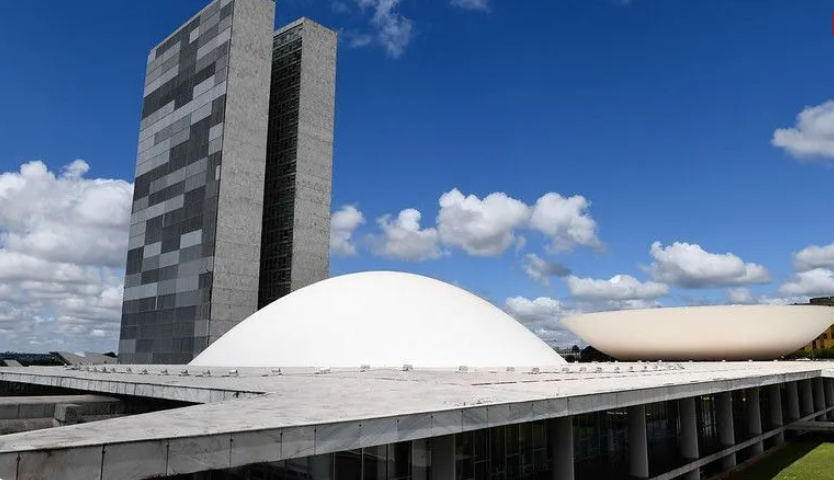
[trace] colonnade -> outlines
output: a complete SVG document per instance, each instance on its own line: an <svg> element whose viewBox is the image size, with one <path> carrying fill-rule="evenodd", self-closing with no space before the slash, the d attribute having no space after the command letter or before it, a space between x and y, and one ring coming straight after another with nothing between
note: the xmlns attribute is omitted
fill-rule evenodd
<svg viewBox="0 0 834 480"><path fill-rule="evenodd" d="M787 404L787 418L783 418L782 394L778 385L745 389L746 417L748 437L755 441L748 447L751 458L764 452L763 427L763 416L767 418L771 431L834 406L834 379L815 378L785 383ZM646 404L627 407L628 472L634 478L647 478L665 472L651 472L650 466L647 431ZM692 462L682 468L680 479L700 480L700 467L697 463L700 458L698 412L696 405L696 397L678 399L679 442L681 457ZM549 434L552 438L553 480L575 480L574 457L574 439L572 416L551 419L549 426ZM737 464L735 432L733 408L733 396L731 392L721 392L714 395L718 440L723 449L732 451L720 457L722 471L732 469ZM455 479L455 448L454 435L432 439L432 478L450 480ZM771 436L773 445L784 443L784 433L781 431ZM834 411L818 415L817 420L834 419ZM768 411L762 413L760 398L766 394Z"/></svg>

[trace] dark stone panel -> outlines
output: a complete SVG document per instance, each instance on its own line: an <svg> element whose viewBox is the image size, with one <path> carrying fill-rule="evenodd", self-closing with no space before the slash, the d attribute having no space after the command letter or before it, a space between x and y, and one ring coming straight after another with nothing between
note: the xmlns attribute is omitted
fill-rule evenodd
<svg viewBox="0 0 834 480"><path fill-rule="evenodd" d="M153 346L153 339L145 338L137 338L136 343L136 352L139 353L139 352L148 353L152 352Z"/></svg>
<svg viewBox="0 0 834 480"><path fill-rule="evenodd" d="M160 271L157 269L142 272L141 276L142 280L142 284L154 283L159 281L159 272Z"/></svg>
<svg viewBox="0 0 834 480"><path fill-rule="evenodd" d="M213 280L213 272L208 272L199 275L199 289L206 289L211 287Z"/></svg>
<svg viewBox="0 0 834 480"><path fill-rule="evenodd" d="M180 250L180 259L181 263L189 262L194 261L200 259L202 250L202 245L196 245L191 247Z"/></svg>
<svg viewBox="0 0 834 480"><path fill-rule="evenodd" d="M225 113L225 103L226 97L227 96L223 95L213 100L212 105L212 112L210 117L210 126L212 127L219 124L224 121Z"/></svg>
<svg viewBox="0 0 834 480"><path fill-rule="evenodd" d="M148 207L152 206L174 198L184 193L185 189L185 182L183 181L166 187L149 195L148 200Z"/></svg>
<svg viewBox="0 0 834 480"><path fill-rule="evenodd" d="M148 312L154 310L156 307L156 297L151 297L138 300L139 304L139 312Z"/></svg>
<svg viewBox="0 0 834 480"><path fill-rule="evenodd" d="M141 269L142 262L143 258L144 247L140 247L128 251L127 260L127 265L126 269L128 274L133 274L138 273Z"/></svg>
<svg viewBox="0 0 834 480"><path fill-rule="evenodd" d="M176 305L176 294L170 294L168 295L162 295L158 297L157 303L159 310L173 309Z"/></svg>

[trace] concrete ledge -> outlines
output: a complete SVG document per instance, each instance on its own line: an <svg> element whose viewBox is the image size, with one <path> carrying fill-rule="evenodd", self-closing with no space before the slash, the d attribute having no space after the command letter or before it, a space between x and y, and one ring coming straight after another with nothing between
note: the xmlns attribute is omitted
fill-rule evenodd
<svg viewBox="0 0 834 480"><path fill-rule="evenodd" d="M122 395L155 398L193 403L208 403L257 396L266 392L252 391L228 390L223 389L190 385L168 385L150 381L142 382L131 379L120 379L117 374L110 374L113 378L96 379L82 378L66 375L57 375L46 373L28 373L0 370L0 381L16 383L48 386L80 391L96 392L117 395Z"/></svg>
<svg viewBox="0 0 834 480"><path fill-rule="evenodd" d="M822 421L804 421L796 422L788 427L789 430L809 431L834 432L834 422ZM832 410L827 408L826 412ZM816 415L811 416L816 418Z"/></svg>
<svg viewBox="0 0 834 480"><path fill-rule="evenodd" d="M57 424L56 426L76 424L81 422L83 420L82 407L78 404L63 403L55 405L55 412L54 419Z"/></svg>
<svg viewBox="0 0 834 480"><path fill-rule="evenodd" d="M55 396L22 396L0 397L0 420L20 420L24 419L53 418L56 414L56 406L62 404L78 404L79 412L84 415L106 415L123 413L124 407L119 399L111 397L96 395L57 395Z"/></svg>

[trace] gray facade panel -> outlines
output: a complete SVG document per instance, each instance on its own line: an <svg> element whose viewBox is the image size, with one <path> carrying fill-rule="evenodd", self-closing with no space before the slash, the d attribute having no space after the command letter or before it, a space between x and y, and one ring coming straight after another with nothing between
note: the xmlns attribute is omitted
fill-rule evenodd
<svg viewBox="0 0 834 480"><path fill-rule="evenodd" d="M246 92L229 80L236 78L228 59L230 51L247 50L262 36L262 43L271 41L273 2L269 0L215 0L150 52L147 66L144 101L138 146L130 245L128 257L120 345L123 363L186 363L207 345L205 327L195 328L196 324L206 325L211 317L211 296L218 214L222 210L219 180L215 172L226 162L223 134L263 129L261 136L265 144L265 119L238 116L233 122L235 128L224 128L231 106L243 100L267 105L268 89L262 89L261 98ZM246 66L253 73L269 76L269 53L262 60ZM252 202L261 202L262 192L255 190ZM229 152L229 161L235 165L238 152ZM195 330L203 334L195 339Z"/></svg>

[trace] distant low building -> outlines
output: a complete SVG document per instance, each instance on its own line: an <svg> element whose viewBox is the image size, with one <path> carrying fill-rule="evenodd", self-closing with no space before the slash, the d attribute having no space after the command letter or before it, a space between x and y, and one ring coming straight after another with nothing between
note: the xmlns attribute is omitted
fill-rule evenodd
<svg viewBox="0 0 834 480"><path fill-rule="evenodd" d="M51 352L67 365L94 365L113 364L117 363L117 358L114 356L91 352Z"/></svg>
<svg viewBox="0 0 834 480"><path fill-rule="evenodd" d="M809 353L822 350L830 349L834 348L834 325L833 325L808 344L804 346L802 350ZM834 296L829 296L827 297L820 297L811 299L809 303L813 305L834 306Z"/></svg>

